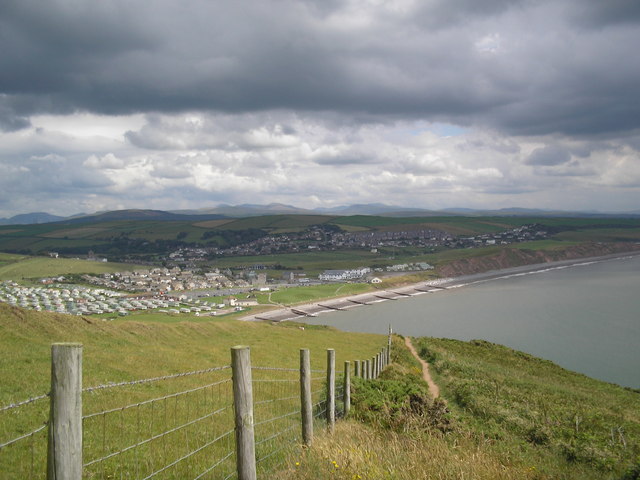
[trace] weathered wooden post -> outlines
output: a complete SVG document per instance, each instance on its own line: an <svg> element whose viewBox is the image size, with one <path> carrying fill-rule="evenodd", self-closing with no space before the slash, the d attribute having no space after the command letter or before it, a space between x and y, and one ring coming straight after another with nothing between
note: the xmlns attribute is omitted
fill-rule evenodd
<svg viewBox="0 0 640 480"><path fill-rule="evenodd" d="M388 335L387 354L387 364L391 364L391 355L392 335L392 327L390 323L389 326Z"/></svg>
<svg viewBox="0 0 640 480"><path fill-rule="evenodd" d="M250 359L250 349L246 346L236 346L231 348L233 389L234 399L237 472L239 480L256 480L256 470L255 447L251 364Z"/></svg>
<svg viewBox="0 0 640 480"><path fill-rule="evenodd" d="M350 374L350 361L345 361L344 370L344 378L343 405L344 403L343 412L343 416L347 417L350 411L350 387L351 383Z"/></svg>
<svg viewBox="0 0 640 480"><path fill-rule="evenodd" d="M51 385L47 464L47 480L81 480L83 464L82 449L82 345L75 343L54 343L51 350Z"/></svg>
<svg viewBox="0 0 640 480"><path fill-rule="evenodd" d="M335 349L327 349L327 409L326 413L327 425L330 432L333 434L335 422Z"/></svg>
<svg viewBox="0 0 640 480"><path fill-rule="evenodd" d="M309 446L312 444L313 438L313 419L312 404L311 383L310 360L310 353L308 349L300 349L300 377L301 399L302 427L302 436L304 445Z"/></svg>
<svg viewBox="0 0 640 480"><path fill-rule="evenodd" d="M373 356L371 360L372 375L371 376L372 379L376 379L377 377L377 360L376 356Z"/></svg>
<svg viewBox="0 0 640 480"><path fill-rule="evenodd" d="M364 380L368 380L370 379L369 374L370 370L369 365L369 360L364 360L363 363L364 364L363 375Z"/></svg>
<svg viewBox="0 0 640 480"><path fill-rule="evenodd" d="M361 361L359 360L355 360L355 369L354 376L357 377L361 377Z"/></svg>

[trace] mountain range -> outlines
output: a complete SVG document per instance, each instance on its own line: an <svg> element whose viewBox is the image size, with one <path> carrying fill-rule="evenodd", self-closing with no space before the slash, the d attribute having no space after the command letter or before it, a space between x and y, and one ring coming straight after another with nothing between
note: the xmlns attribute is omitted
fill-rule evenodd
<svg viewBox="0 0 640 480"><path fill-rule="evenodd" d="M118 220L149 220L166 221L191 220L195 221L225 218L237 218L270 215L334 215L338 216L365 215L402 217L421 216L529 216L596 217L640 217L640 211L623 213L577 212L554 210L511 208L492 210L482 210L466 208L455 208L435 210L388 205L379 203L347 205L329 208L321 208L307 209L279 203L272 203L267 205L252 204L232 205L222 204L215 207L191 210L183 210L167 211L147 209L134 209L100 212L89 214L78 214L68 217L64 217L42 212L21 214L8 218L0 218L0 225L20 225L58 222L73 223L89 223Z"/></svg>

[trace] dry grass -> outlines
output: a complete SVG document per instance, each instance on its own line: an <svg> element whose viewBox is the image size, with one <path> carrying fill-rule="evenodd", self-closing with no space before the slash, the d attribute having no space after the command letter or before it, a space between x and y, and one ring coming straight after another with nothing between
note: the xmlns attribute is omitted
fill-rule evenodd
<svg viewBox="0 0 640 480"><path fill-rule="evenodd" d="M313 447L289 459L287 468L271 477L277 480L295 479L304 480L341 479L345 480L370 479L414 480L419 479L484 479L488 480L511 479L541 479L535 467L514 463L503 463L481 443L470 438L453 440L434 434L413 435L380 430L354 421L344 421L337 424L333 435L323 432L317 435Z"/></svg>

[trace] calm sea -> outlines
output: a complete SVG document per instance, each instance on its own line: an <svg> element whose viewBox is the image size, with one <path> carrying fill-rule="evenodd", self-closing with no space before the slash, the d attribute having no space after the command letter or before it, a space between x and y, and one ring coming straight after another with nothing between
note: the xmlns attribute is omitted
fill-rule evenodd
<svg viewBox="0 0 640 480"><path fill-rule="evenodd" d="M640 256L636 256L558 268L468 284L458 288L327 314L307 320L311 323L331 325L346 331L386 333L390 322L395 332L405 335L441 337L464 340L482 339L501 344L553 361L563 367L606 381L640 389Z"/></svg>

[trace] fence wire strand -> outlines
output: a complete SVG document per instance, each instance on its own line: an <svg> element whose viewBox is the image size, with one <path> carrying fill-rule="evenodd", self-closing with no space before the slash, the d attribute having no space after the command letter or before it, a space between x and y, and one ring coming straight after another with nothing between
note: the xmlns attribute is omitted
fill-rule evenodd
<svg viewBox="0 0 640 480"><path fill-rule="evenodd" d="M231 365L224 365L192 371L136 380L106 383L82 389L84 403L94 411L83 416L83 454L88 461L83 464L87 478L115 478L137 480L180 478L199 480L211 477L229 479L238 477L235 467L235 433ZM262 477L287 460L282 451L299 446L302 411L300 403L300 369L265 366L251 366L252 376L256 461ZM12 462L6 454L18 449L23 452L22 466L16 467L17 478L41 478L46 470L46 448L48 420L38 427L16 427L18 437L0 440L0 460ZM312 406L312 418L319 424L324 424L328 410L327 391L327 369L310 370ZM0 412L21 413L31 408L46 416L47 404L37 402L50 398L50 392L0 407ZM336 415L339 419L344 397L344 375L336 371L334 388ZM205 379L195 376L213 374Z"/></svg>
<svg viewBox="0 0 640 480"><path fill-rule="evenodd" d="M0 407L0 413L5 411L10 410L17 408L22 407L40 400L50 397L50 391L48 393L34 397L18 402L10 404Z"/></svg>
<svg viewBox="0 0 640 480"><path fill-rule="evenodd" d="M205 369L168 375L138 380L126 381L115 383L109 383L96 386L83 388L82 392L90 392L124 386L128 386L137 385L172 379L202 374L229 369L231 368L230 364L225 366L213 367Z"/></svg>

